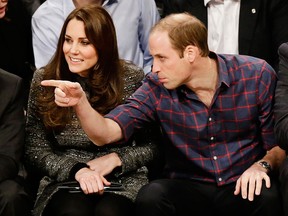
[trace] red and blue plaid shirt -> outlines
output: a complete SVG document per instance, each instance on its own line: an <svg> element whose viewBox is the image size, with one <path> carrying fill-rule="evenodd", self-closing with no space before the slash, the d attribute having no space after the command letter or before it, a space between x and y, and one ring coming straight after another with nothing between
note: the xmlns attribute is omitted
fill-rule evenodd
<svg viewBox="0 0 288 216"><path fill-rule="evenodd" d="M113 119L120 125L125 139L129 138L137 128L146 127L153 123L160 124L163 132L166 155L166 164L165 171L169 178L186 178L209 182L215 182L220 186L237 180L241 174L257 160L261 159L266 153L266 151L277 145L275 139L273 131L274 125L273 105L274 101L274 91L277 79L274 71L271 66L261 59L246 56L216 55L211 53L218 62L219 81L217 90L210 107L205 106L199 99L196 94L185 86L181 86L174 90L168 90L159 82L156 74L149 74L142 85L127 102L110 112L106 117Z"/></svg>

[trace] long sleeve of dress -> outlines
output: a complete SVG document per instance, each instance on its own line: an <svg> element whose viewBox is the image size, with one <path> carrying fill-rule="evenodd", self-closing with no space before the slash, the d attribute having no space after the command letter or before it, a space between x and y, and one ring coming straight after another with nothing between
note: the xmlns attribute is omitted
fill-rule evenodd
<svg viewBox="0 0 288 216"><path fill-rule="evenodd" d="M28 165L33 167L33 169L37 168L37 172L38 171L43 174L51 177L59 181L63 181L68 179L70 171L72 168L78 161L72 158L63 156L56 153L57 151L53 147L57 143L52 143L57 140L50 138L49 134L47 134L44 126L40 118L36 113L36 106L35 102L36 94L40 94L44 89L39 85L42 79L42 75L43 71L39 70L35 72L32 82L30 94L28 102L27 118L26 127L26 143L25 156Z"/></svg>
<svg viewBox="0 0 288 216"><path fill-rule="evenodd" d="M110 149L110 152L116 152L120 158L122 162L121 172L116 175L122 175L129 172L134 171L143 166L151 166L159 160L160 156L160 144L161 144L160 140L161 134L159 129L158 131L156 127L152 129L146 129L139 131L133 136L133 140L132 145L127 146L120 148L114 148Z"/></svg>

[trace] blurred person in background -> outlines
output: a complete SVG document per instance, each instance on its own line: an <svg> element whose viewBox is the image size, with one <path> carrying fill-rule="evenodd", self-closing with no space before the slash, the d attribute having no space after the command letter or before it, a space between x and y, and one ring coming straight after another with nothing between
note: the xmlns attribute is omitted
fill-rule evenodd
<svg viewBox="0 0 288 216"><path fill-rule="evenodd" d="M173 13L188 12L200 19L208 28L208 41L209 49L217 53L228 54L238 54L254 56L265 60L277 71L279 61L277 51L279 46L284 42L288 41L288 28L285 28L288 22L288 0L200 0L162 0L163 6L163 16Z"/></svg>
<svg viewBox="0 0 288 216"><path fill-rule="evenodd" d="M160 16L154 0L123 0L119 1L111 0L46 0L35 12L32 18L33 44L34 55L36 67L39 68L46 65L50 60L56 49L58 39L64 21L68 15L73 9L89 4L97 4L103 6L108 11L112 18L116 29L119 54L120 58L130 61L144 69L144 72L147 73L151 71L152 59L148 47L148 38L151 27L160 19Z"/></svg>
<svg viewBox="0 0 288 216"><path fill-rule="evenodd" d="M23 79L24 102L26 105L27 101L30 87L30 82L32 78L34 69L34 62L32 46L31 21L30 17L25 8L22 1L16 0L0 0L0 45L1 49L0 56L0 68L1 68L11 73L13 73L19 76Z"/></svg>
<svg viewBox="0 0 288 216"><path fill-rule="evenodd" d="M25 130L24 109L24 101L22 85L22 79L19 77L13 74L0 69L0 96L1 100L0 105L0 216L29 216L32 205L32 200L25 189L25 179L24 181L25 173L22 161L24 153L24 134Z"/></svg>

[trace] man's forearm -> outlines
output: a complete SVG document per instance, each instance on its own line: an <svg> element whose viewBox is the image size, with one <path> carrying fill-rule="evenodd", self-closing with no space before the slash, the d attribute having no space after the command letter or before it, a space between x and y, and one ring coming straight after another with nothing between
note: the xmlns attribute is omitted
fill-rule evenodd
<svg viewBox="0 0 288 216"><path fill-rule="evenodd" d="M118 124L112 120L104 118L104 117L92 108L88 100L87 100L86 96L83 96L80 100L78 104L74 106L75 111L83 129L93 143L99 146L100 146L111 143L117 141L122 138L122 135L121 130Z"/></svg>

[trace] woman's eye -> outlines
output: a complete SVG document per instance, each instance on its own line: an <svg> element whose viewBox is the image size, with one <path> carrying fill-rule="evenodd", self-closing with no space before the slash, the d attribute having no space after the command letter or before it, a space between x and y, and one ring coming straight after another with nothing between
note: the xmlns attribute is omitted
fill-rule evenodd
<svg viewBox="0 0 288 216"><path fill-rule="evenodd" d="M88 41L82 41L81 43L84 45L89 45L91 43Z"/></svg>
<svg viewBox="0 0 288 216"><path fill-rule="evenodd" d="M69 38L65 38L65 42L70 43L73 41Z"/></svg>

